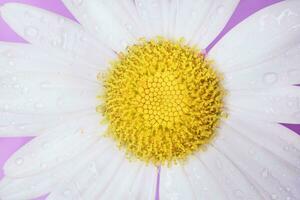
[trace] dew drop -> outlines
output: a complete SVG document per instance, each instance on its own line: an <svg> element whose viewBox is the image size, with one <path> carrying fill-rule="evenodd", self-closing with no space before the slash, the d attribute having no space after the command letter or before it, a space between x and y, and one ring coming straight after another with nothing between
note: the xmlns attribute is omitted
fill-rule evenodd
<svg viewBox="0 0 300 200"><path fill-rule="evenodd" d="M6 103L3 108L5 110L3 111L8 111L9 109L9 107Z"/></svg>
<svg viewBox="0 0 300 200"><path fill-rule="evenodd" d="M255 153L255 152L254 148L250 148L248 152L250 155L254 155Z"/></svg>
<svg viewBox="0 0 300 200"><path fill-rule="evenodd" d="M23 158L17 158L16 161L17 166L18 165L22 165L24 161Z"/></svg>
<svg viewBox="0 0 300 200"><path fill-rule="evenodd" d="M287 151L291 150L290 149L290 147L288 146L284 146L284 150Z"/></svg>
<svg viewBox="0 0 300 200"><path fill-rule="evenodd" d="M44 81L46 82L42 82L40 83L40 87L44 89L49 88L51 87L51 83L48 81Z"/></svg>
<svg viewBox="0 0 300 200"><path fill-rule="evenodd" d="M16 89L19 89L21 86L18 84L14 84L14 86L12 86Z"/></svg>
<svg viewBox="0 0 300 200"><path fill-rule="evenodd" d="M16 80L17 82L17 77L14 76L10 79L15 82Z"/></svg>
<svg viewBox="0 0 300 200"><path fill-rule="evenodd" d="M47 167L48 166L44 163L41 163L40 166L42 169L46 169Z"/></svg>
<svg viewBox="0 0 300 200"><path fill-rule="evenodd" d="M276 198L277 200L277 195L276 194L272 194L271 197L271 199L275 200Z"/></svg>
<svg viewBox="0 0 300 200"><path fill-rule="evenodd" d="M41 103L38 103L34 106L38 109L41 109L45 106Z"/></svg>
<svg viewBox="0 0 300 200"><path fill-rule="evenodd" d="M37 187L37 185L31 185L30 188L31 190L35 190Z"/></svg>
<svg viewBox="0 0 300 200"><path fill-rule="evenodd" d="M25 29L24 34L27 36L32 38L37 37L38 33L38 30L35 28L30 26L26 28Z"/></svg>
<svg viewBox="0 0 300 200"><path fill-rule="evenodd" d="M61 17L59 17L58 22L60 24L64 24L65 23L65 19Z"/></svg>
<svg viewBox="0 0 300 200"><path fill-rule="evenodd" d="M23 94L24 94L28 93L29 89L26 87L25 86L22 90Z"/></svg>
<svg viewBox="0 0 300 200"><path fill-rule="evenodd" d="M263 80L266 84L270 84L268 85L276 83L278 79L278 75L276 73L270 72L271 73L267 73L263 76Z"/></svg>
<svg viewBox="0 0 300 200"><path fill-rule="evenodd" d="M219 169L222 169L223 167L221 160L217 159L216 164Z"/></svg>
<svg viewBox="0 0 300 200"><path fill-rule="evenodd" d="M239 198L243 197L243 192L239 190L236 190L235 192L235 196Z"/></svg>
<svg viewBox="0 0 300 200"><path fill-rule="evenodd" d="M128 24L126 25L125 25L127 30L131 31L133 29L132 25Z"/></svg>
<svg viewBox="0 0 300 200"><path fill-rule="evenodd" d="M194 17L198 14L197 13L196 11L192 11L191 15L193 16L191 17Z"/></svg>
<svg viewBox="0 0 300 200"><path fill-rule="evenodd" d="M225 6L221 5L217 7L217 13L220 14L224 13L225 8L223 7Z"/></svg>
<svg viewBox="0 0 300 200"><path fill-rule="evenodd" d="M158 7L158 3L155 1L154 1L151 3L152 7Z"/></svg>
<svg viewBox="0 0 300 200"><path fill-rule="evenodd" d="M21 130L25 130L26 126L24 125L19 125L17 128Z"/></svg>
<svg viewBox="0 0 300 200"><path fill-rule="evenodd" d="M78 6L82 5L83 1L84 0L72 0L73 5Z"/></svg>
<svg viewBox="0 0 300 200"><path fill-rule="evenodd" d="M125 48L129 45L128 44L124 39L122 42L121 40L121 44L123 48Z"/></svg>
<svg viewBox="0 0 300 200"><path fill-rule="evenodd" d="M16 64L12 61L10 61L7 63L11 66L14 66Z"/></svg>
<svg viewBox="0 0 300 200"><path fill-rule="evenodd" d="M49 145L47 142L44 142L42 145L43 148L46 149L50 146Z"/></svg>
<svg viewBox="0 0 300 200"><path fill-rule="evenodd" d="M263 178L264 178L268 177L269 173L270 172L266 169L264 169L261 174Z"/></svg>

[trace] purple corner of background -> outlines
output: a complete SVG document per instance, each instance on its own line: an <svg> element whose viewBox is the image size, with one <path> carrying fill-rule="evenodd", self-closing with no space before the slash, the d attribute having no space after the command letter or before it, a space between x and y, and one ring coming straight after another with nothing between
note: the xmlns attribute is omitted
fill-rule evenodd
<svg viewBox="0 0 300 200"><path fill-rule="evenodd" d="M241 0L239 5L236 11L233 15L231 19L225 28L219 36L213 43L217 42L222 36L238 23L250 15L259 10L265 7L280 1L281 0ZM40 7L67 17L73 19L74 19L70 13L64 6L61 0L0 0L0 6L5 3L12 2L18 2ZM5 162L9 157L23 145L33 138L20 138L0 138L0 180L3 175L3 171L2 169ZM0 17L0 41L19 42L26 42L10 29ZM296 132L300 133L300 125L285 125ZM43 197L38 200L44 199Z"/></svg>

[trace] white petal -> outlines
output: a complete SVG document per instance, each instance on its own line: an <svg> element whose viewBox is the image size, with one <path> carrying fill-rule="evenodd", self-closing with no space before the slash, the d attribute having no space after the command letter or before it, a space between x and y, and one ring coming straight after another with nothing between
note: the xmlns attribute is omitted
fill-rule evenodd
<svg viewBox="0 0 300 200"><path fill-rule="evenodd" d="M122 2L114 0L110 1L96 1L98 0L81 1L63 0L65 4L84 27L97 37L101 41L107 45L111 48L118 52L124 50L128 44L131 44L136 36L140 36L140 29L135 22L136 18L132 20L132 16L135 13L130 13L122 8L126 2L124 1Z"/></svg>
<svg viewBox="0 0 300 200"><path fill-rule="evenodd" d="M12 74L8 74L0 77L0 110L6 112L37 114L52 114L63 113L86 110L94 110L99 103L97 99L97 95L101 88L94 83L86 81L85 84L77 78L66 74L34 72L25 71Z"/></svg>
<svg viewBox="0 0 300 200"><path fill-rule="evenodd" d="M137 199L154 199L156 178L155 167L145 166L138 162L130 162L125 159L125 155L110 142L110 145L106 145L104 149L102 146L102 151L97 153L79 173L63 184L63 186L59 186L48 198L48 200L83 199ZM68 191L68 195L64 194Z"/></svg>
<svg viewBox="0 0 300 200"><path fill-rule="evenodd" d="M171 4L167 1L153 0L154 1L142 0L136 0L135 2L135 6L139 15L139 18L145 26L146 32L148 34L144 35L150 38L158 36L166 36L167 30L168 16L167 6L168 8Z"/></svg>
<svg viewBox="0 0 300 200"><path fill-rule="evenodd" d="M163 200L184 199L194 200L198 199L192 188L191 184L188 179L182 168L178 165L174 166L168 167L163 167L161 168L160 179L160 199Z"/></svg>
<svg viewBox="0 0 300 200"><path fill-rule="evenodd" d="M229 200L248 199L262 199L260 193L253 187L255 183L250 179L229 159L225 156L220 153L210 146L208 146L206 151L197 153L198 158L204 165L206 167L207 173L211 173L217 182L219 187L225 192L225 196L222 197Z"/></svg>
<svg viewBox="0 0 300 200"><path fill-rule="evenodd" d="M15 113L1 112L0 121L0 136L3 137L36 136L45 133L45 131L60 124L65 123L66 120L75 119L81 115L85 112L77 112L73 114L48 115L36 114L19 114Z"/></svg>
<svg viewBox="0 0 300 200"><path fill-rule="evenodd" d="M270 59L268 59L262 62L245 69L236 71L228 72L224 74L225 86L228 90L239 90L256 89L260 89L274 87L278 87L296 84L300 83L300 69L299 65L300 55L300 44L290 46L290 49L286 50L279 55Z"/></svg>
<svg viewBox="0 0 300 200"><path fill-rule="evenodd" d="M238 133L247 137L257 144L262 146L275 154L279 157L292 165L296 167L300 164L300 138L297 134L283 126L279 124L262 121L258 121L250 120L248 117L245 122L245 117L241 115L230 115L228 119L224 122L234 129L238 131ZM250 154L254 154L256 152L251 151Z"/></svg>
<svg viewBox="0 0 300 200"><path fill-rule="evenodd" d="M300 123L300 88L296 86L289 86L291 87L277 88L265 90L251 91L242 90L244 91L231 91L228 96L226 101L229 108L234 112L244 112L246 115L269 121L272 121L284 123Z"/></svg>
<svg viewBox="0 0 300 200"><path fill-rule="evenodd" d="M99 190L97 193L97 199L109 199L113 200L126 199L138 200L140 199L147 200L151 200L155 199L156 180L157 174L155 166L145 166L145 164L138 161L132 161L132 162L125 160L115 174L112 174L112 178L108 185L103 191Z"/></svg>
<svg viewBox="0 0 300 200"><path fill-rule="evenodd" d="M217 36L225 26L235 9L239 2L239 0L231 0L224 2L217 0L212 0L208 1L204 0L184 0L186 1L175 0L172 4L176 3L176 14L175 25L173 29L172 27L173 34L176 38L183 37L190 43L199 47L203 49L207 47Z"/></svg>
<svg viewBox="0 0 300 200"><path fill-rule="evenodd" d="M64 162L67 162L86 149L101 138L101 134L105 131L106 127L98 125L100 120L97 114L85 115L70 121L66 121L64 124L49 130L44 134L34 139L24 146L7 161L4 167L5 175L11 177L22 177L39 173L43 171L48 170Z"/></svg>
<svg viewBox="0 0 300 200"><path fill-rule="evenodd" d="M186 175L197 198L198 199L203 199L212 200L216 199L221 200L226 200L228 199L221 183L220 185L218 179L214 176L208 167L204 165L204 163L198 158L194 156L192 156L187 163L184 163L182 167L185 174ZM178 191L182 191L180 189L180 182L179 185ZM199 154L200 158L202 153L206 153L208 152L203 152ZM174 175L177 176L177 173Z"/></svg>
<svg viewBox="0 0 300 200"><path fill-rule="evenodd" d="M24 44L20 44L0 43L0 68L1 72L0 77L0 111L5 112L12 112L20 114L28 113L32 114L45 113L62 113L82 110L85 109L95 109L97 102L96 95L101 89L98 83L96 82L97 70L89 68L84 68L74 65L70 65L44 53L40 52L40 50L30 45Z"/></svg>
<svg viewBox="0 0 300 200"><path fill-rule="evenodd" d="M1 7L1 14L4 20L21 36L31 43L40 47L48 53L70 62L81 62L84 64L90 64L100 68L107 65L109 60L110 60L116 56L112 51L102 45L89 34L84 31L81 26L68 19L38 8L32 7L24 4L12 3L8 3Z"/></svg>
<svg viewBox="0 0 300 200"><path fill-rule="evenodd" d="M291 48L300 41L300 2L296 0L285 0L287 1L282 1L259 11L242 22L225 35L209 53L209 58L214 60L217 68L219 68L221 72L228 72L247 68L278 56L282 56L287 49Z"/></svg>
<svg viewBox="0 0 300 200"><path fill-rule="evenodd" d="M29 44L19 43L12 43L0 42L0 64L1 76L22 72L29 72L52 73L61 73L75 76L80 85L87 85L88 81L93 82L97 82L97 74L106 68L97 67L97 69L92 67L89 65L83 65L79 63L73 62L73 63L65 61L54 56L49 55L49 53L41 51L41 49L35 46Z"/></svg>
<svg viewBox="0 0 300 200"><path fill-rule="evenodd" d="M254 142L246 136L239 134L239 130L235 130L226 125L223 125L220 134L224 137L217 138L213 146L217 149L220 154L223 154L235 164L241 172L253 182L253 186L263 195L264 199L296 199L300 195L299 191L300 177L300 169L283 160L271 151L261 145Z"/></svg>
<svg viewBox="0 0 300 200"><path fill-rule="evenodd" d="M17 179L13 179L5 178L1 180L0 185L0 198L4 200L24 200L36 198L41 196L50 192L51 188L55 181L51 176L44 174L42 175L38 175L30 177L23 178Z"/></svg>
<svg viewBox="0 0 300 200"><path fill-rule="evenodd" d="M70 161L61 164L54 168L41 173L35 175L22 178L11 178L5 177L0 183L0 198L8 200L32 199L45 194L49 193L55 189L58 185L62 185L65 181L76 175L82 171L84 171L86 166L88 162L102 151L107 145L106 140L101 140L97 142L97 143L81 153ZM67 191L63 191L67 194Z"/></svg>

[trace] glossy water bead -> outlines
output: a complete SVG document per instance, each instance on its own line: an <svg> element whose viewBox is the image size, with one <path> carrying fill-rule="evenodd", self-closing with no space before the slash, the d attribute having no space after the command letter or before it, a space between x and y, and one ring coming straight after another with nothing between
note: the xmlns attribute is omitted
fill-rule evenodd
<svg viewBox="0 0 300 200"><path fill-rule="evenodd" d="M104 103L98 107L99 112L103 113L109 124L108 136L112 137L130 156L135 157L148 163L159 164L170 164L185 159L204 145L211 141L221 118L224 114L223 107L223 98L225 94L219 74L211 66L211 62L207 61L200 51L185 44L183 40L173 41L159 37L148 41L142 38L138 44L128 47L126 52L121 53L118 59L111 64L111 68L104 80L104 93L101 97Z"/></svg>

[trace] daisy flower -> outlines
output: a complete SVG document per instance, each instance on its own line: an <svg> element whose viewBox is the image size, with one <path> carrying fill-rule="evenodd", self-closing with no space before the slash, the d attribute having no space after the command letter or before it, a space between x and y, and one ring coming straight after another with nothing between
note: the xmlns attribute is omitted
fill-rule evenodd
<svg viewBox="0 0 300 200"><path fill-rule="evenodd" d="M133 0L62 0L74 15L79 23L38 8L16 3L6 4L0 7L1 16L11 28L31 44L0 43L0 111L0 136L38 136L12 156L4 165L5 176L0 185L0 199L7 200L31 199L49 193L48 200L66 200L123 199L150 200L154 199L169 200L185 199L226 200L248 199L257 200L271 199L292 200L300 199L300 139L296 134L278 123L300 123L300 90L294 85L300 82L299 54L300 50L300 2L296 0L285 0L259 11L235 27L208 52L203 51L222 30L238 4L239 0Z"/></svg>

